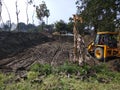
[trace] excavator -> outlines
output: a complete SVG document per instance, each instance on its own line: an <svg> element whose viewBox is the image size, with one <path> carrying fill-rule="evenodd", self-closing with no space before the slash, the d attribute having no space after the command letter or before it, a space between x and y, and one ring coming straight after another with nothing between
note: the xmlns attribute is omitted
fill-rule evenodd
<svg viewBox="0 0 120 90"><path fill-rule="evenodd" d="M118 32L111 32L107 31L109 32L97 32L96 37L95 37L93 42L90 43L87 48L88 52L92 55L98 60L105 60L112 57L120 57L120 48L118 46L118 41L117 40L118 36Z"/></svg>
<svg viewBox="0 0 120 90"><path fill-rule="evenodd" d="M88 53L96 59L98 60L102 60L106 61L106 59L113 57L119 57L120 59L120 47L119 49L120 45L118 48L118 42L117 38L118 40L118 34L119 36L118 32L112 32L108 31L106 32L97 32L97 33L93 41L89 44L88 43L87 49ZM76 22L79 21L82 23L83 22L82 18L76 15L72 15L74 16L73 20L74 18L74 28L77 28ZM74 29L74 35L77 35L78 33L76 29ZM74 49L74 53L76 53L76 49L78 48L75 47ZM78 46L76 44L76 43L74 43L74 46ZM74 38L74 42L77 42L75 40Z"/></svg>

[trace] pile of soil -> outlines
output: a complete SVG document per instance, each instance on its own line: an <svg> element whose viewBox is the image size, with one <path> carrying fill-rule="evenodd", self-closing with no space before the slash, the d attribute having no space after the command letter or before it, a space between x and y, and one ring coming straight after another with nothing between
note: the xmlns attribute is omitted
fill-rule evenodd
<svg viewBox="0 0 120 90"><path fill-rule="evenodd" d="M49 38L43 34L39 33L27 33L23 32L25 33L21 32L0 32L0 59L6 58L6 57L14 55L20 52L23 52L23 50L31 47L42 43L51 41L53 39Z"/></svg>
<svg viewBox="0 0 120 90"><path fill-rule="evenodd" d="M73 37L61 36L53 36L49 34L41 33L32 33L14 32L0 32L0 70L3 71L7 72L11 71L28 70L31 65L36 62L43 63L41 64L48 63L52 65L60 65L64 63L65 61L69 60L69 56L73 49ZM110 69L116 71L120 71L120 59L114 59L116 60L111 60L107 62ZM94 62L93 61L92 59L88 61L87 61L90 65ZM94 61L97 62L98 64L98 61Z"/></svg>
<svg viewBox="0 0 120 90"><path fill-rule="evenodd" d="M0 69L10 71L22 70L26 70L29 69L30 65L36 62L45 63L50 63L52 65L56 65L64 63L69 57L69 52L71 52L73 47L73 37L68 37L70 38L64 37L54 36L54 37L46 35L42 33L32 33L14 32L0 32L0 65Z"/></svg>

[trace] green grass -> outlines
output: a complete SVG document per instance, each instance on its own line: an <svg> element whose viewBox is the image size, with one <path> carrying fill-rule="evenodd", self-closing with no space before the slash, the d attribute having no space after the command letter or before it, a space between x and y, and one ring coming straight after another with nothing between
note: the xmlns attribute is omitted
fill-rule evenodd
<svg viewBox="0 0 120 90"><path fill-rule="evenodd" d="M0 73L0 90L119 90L120 86L120 73L118 72L114 72L110 71L107 67L107 65L103 64L97 66L91 67L87 65L81 67L75 64L70 63L66 63L60 66L56 67L52 67L48 64L46 64L42 65L37 63L37 64L32 65L30 71L28 71L27 75L27 79L22 79L18 82L15 82L14 77L15 77L14 74L8 75L7 75ZM91 75L90 73L91 71L95 71L91 73L93 74ZM83 78L85 79L80 79Z"/></svg>
<svg viewBox="0 0 120 90"><path fill-rule="evenodd" d="M27 81L22 81L18 83L14 83L13 85L8 85L6 88L6 90L71 90L69 89L74 90L119 90L120 86L119 83L109 83L109 84L94 82L95 83L88 82L84 82L80 80L78 80L74 78L68 78L64 76L65 77L61 77L57 75L52 75L52 74L50 75L45 78L44 79L42 83L40 84L37 83L33 84Z"/></svg>

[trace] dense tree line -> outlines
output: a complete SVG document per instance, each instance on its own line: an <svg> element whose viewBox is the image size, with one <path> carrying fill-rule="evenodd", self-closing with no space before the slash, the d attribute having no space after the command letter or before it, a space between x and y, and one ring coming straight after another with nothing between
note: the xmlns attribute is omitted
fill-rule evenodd
<svg viewBox="0 0 120 90"><path fill-rule="evenodd" d="M17 31L19 29L20 32L36 32L47 31L51 33L53 32L57 32L55 31L62 33L62 32L66 33L67 32L72 33L73 31L73 21L69 21L67 24L65 21L61 20L57 21L56 23L52 24L45 24L43 21L43 24L41 24L37 26L36 26L33 24L26 24L22 22L20 22L17 24L12 23L11 26L13 27L12 30L13 31ZM1 26L0 31L9 31L9 24L10 24L8 20L7 22L2 25Z"/></svg>
<svg viewBox="0 0 120 90"><path fill-rule="evenodd" d="M116 28L120 28L120 0L77 0L76 3L77 7L78 11L77 9L77 14L83 18L84 28L94 29L96 31L115 31Z"/></svg>
<svg viewBox="0 0 120 90"><path fill-rule="evenodd" d="M76 1L77 9L77 15L78 15L83 18L83 23L79 23L78 21L78 28L81 34L82 33L84 32L82 31L94 29L96 31L114 31L119 28L120 28L120 0L78 0ZM42 27L42 30L47 23L48 25L48 17L50 16L50 12L48 8L47 7L46 3L44 1L40 4L37 7L34 3L34 0L26 0L26 10L27 24L29 24L28 12L28 5L33 5L33 8L35 8L35 10L34 14L36 11L37 17L42 23L39 26L40 30ZM65 22L61 20L55 23L56 31L68 31L72 32L73 27L73 23L72 19L67 23L65 23ZM19 3L17 1L19 0L16 0L15 4L16 6L17 26L18 30L20 28L18 24L20 24L19 21L19 16L20 10L18 8ZM11 26L11 20L9 20L10 24L9 25L5 24L4 23L4 27L10 30ZM45 21L43 20L45 16L46 17L46 24ZM34 26L34 23L33 24Z"/></svg>

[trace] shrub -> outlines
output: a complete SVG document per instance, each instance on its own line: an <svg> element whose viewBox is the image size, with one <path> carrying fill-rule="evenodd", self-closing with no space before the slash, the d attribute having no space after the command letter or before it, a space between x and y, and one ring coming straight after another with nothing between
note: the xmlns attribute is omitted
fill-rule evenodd
<svg viewBox="0 0 120 90"><path fill-rule="evenodd" d="M30 71L39 72L41 74L46 74L47 75L52 73L52 66L49 64L42 64L37 63L33 64L30 68Z"/></svg>
<svg viewBox="0 0 120 90"><path fill-rule="evenodd" d="M41 66L40 71L42 73L48 75L52 73L52 69L53 70L51 65L49 64L45 64Z"/></svg>
<svg viewBox="0 0 120 90"><path fill-rule="evenodd" d="M30 71L39 72L40 70L41 64L37 63L36 63L32 65L31 64Z"/></svg>
<svg viewBox="0 0 120 90"><path fill-rule="evenodd" d="M59 74L59 72L63 72L70 73L70 74L77 73L80 69L80 67L78 65L66 62L67 63L65 63L57 68L58 72Z"/></svg>
<svg viewBox="0 0 120 90"><path fill-rule="evenodd" d="M108 67L107 66L107 65L102 63L102 64L91 67L91 69L95 70L97 73L105 73L109 71Z"/></svg>
<svg viewBox="0 0 120 90"><path fill-rule="evenodd" d="M27 74L28 79L31 80L37 78L39 74L38 72L29 71Z"/></svg>
<svg viewBox="0 0 120 90"><path fill-rule="evenodd" d="M4 75L0 73L0 90L4 90L5 87L4 82L5 80L5 76Z"/></svg>

